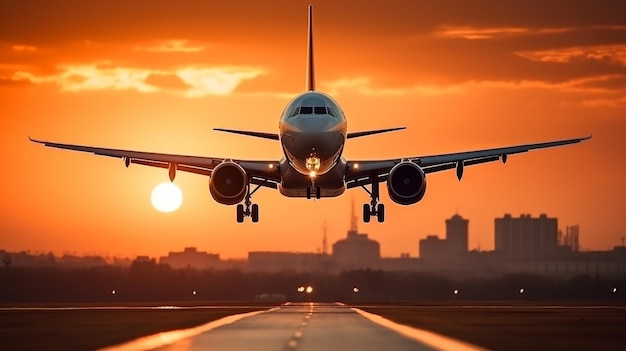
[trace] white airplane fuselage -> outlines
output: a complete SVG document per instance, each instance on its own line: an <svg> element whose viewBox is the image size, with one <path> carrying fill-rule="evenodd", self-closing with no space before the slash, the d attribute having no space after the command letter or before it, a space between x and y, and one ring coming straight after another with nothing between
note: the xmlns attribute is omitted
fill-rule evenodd
<svg viewBox="0 0 626 351"><path fill-rule="evenodd" d="M279 189L283 195L291 197L308 197L307 188L320 190L318 197L329 197L341 195L345 190L344 176L346 169L346 161L341 157L347 135L347 122L344 114L337 102L326 94L316 91L308 91L297 96L288 103L282 114L279 124L279 138L284 155L280 167L282 180Z"/></svg>

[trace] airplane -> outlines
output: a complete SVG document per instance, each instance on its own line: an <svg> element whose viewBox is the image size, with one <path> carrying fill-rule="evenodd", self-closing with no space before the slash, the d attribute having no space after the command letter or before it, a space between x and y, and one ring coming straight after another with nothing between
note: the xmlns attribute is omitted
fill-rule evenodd
<svg viewBox="0 0 626 351"><path fill-rule="evenodd" d="M355 138L405 129L400 127L354 132L347 132L347 120L339 104L330 96L315 89L313 43L313 7L309 4L306 67L306 91L295 96L286 106L280 118L278 134L252 131L215 128L213 130L279 141L282 147L283 155L280 160L242 160L225 158L167 154L66 144L28 138L33 142L50 147L90 153L122 159L126 167L135 164L168 169L170 181L174 181L177 170L208 176L210 193L215 201L224 205L237 205L236 218L240 224L248 216L252 222L259 222L259 206L251 202L252 195L261 187L276 189L284 196L312 199L341 196L347 189L361 187L370 195L370 203L363 204L363 221L367 223L374 216L379 223L385 221L385 206L380 201L380 184L386 182L389 196L393 202L403 205L415 204L423 198L426 190L426 174L452 169L456 169L457 179L461 180L465 167L500 160L505 164L508 156L533 150L577 143L591 138L591 134L585 137L454 153L391 159L367 160L346 160L342 154L346 140Z"/></svg>

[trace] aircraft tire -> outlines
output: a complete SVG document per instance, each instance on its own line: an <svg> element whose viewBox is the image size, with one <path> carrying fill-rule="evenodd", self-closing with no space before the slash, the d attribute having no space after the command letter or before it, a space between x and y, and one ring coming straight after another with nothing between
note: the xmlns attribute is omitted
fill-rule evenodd
<svg viewBox="0 0 626 351"><path fill-rule="evenodd" d="M377 220L380 224L381 223L385 221L385 208L384 204L378 204L377 211Z"/></svg>
<svg viewBox="0 0 626 351"><path fill-rule="evenodd" d="M238 204L237 207L237 222L239 223L243 223L244 219L244 208L243 204Z"/></svg>
<svg viewBox="0 0 626 351"><path fill-rule="evenodd" d="M257 223L259 219L259 205L257 204L252 204L251 209L251 219L253 223Z"/></svg>

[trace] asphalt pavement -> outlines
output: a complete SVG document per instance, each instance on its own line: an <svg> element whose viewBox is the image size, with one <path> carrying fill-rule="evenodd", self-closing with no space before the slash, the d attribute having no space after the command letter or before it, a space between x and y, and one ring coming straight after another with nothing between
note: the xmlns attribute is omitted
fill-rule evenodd
<svg viewBox="0 0 626 351"><path fill-rule="evenodd" d="M290 303L266 311L254 312L231 316L190 329L172 331L142 338L105 349L109 351L137 351L142 350L177 351L197 351L201 350L224 351L246 351L250 350L269 351L355 350L362 351L389 350L442 350L471 351L484 350L476 346L426 331L398 324L377 315L336 303L332 304L314 303Z"/></svg>

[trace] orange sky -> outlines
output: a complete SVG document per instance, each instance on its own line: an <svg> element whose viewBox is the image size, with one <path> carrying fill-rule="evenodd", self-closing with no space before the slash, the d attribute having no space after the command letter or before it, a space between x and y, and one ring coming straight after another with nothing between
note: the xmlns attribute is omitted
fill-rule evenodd
<svg viewBox="0 0 626 351"><path fill-rule="evenodd" d="M0 3L0 113L3 123L1 145L0 249L156 256L191 245L227 257L243 257L252 250L314 251L321 247L323 222L327 220L329 243L344 237L349 223L350 199L355 198L358 212L369 196L356 188L337 198L312 201L285 198L269 188L258 191L252 200L260 205L260 223L235 223L235 208L216 204L208 192L208 178L180 172L175 180L185 194L182 208L167 215L151 208L150 191L168 178L166 170L133 165L126 170L120 160L46 148L27 142L27 136L64 142L147 151L253 159L281 158L278 142L217 133L210 129L218 127L276 132L279 116L289 99L305 87L306 1L267 1L231 2L143 0L107 2L22 0ZM507 164L495 163L467 168L462 182L458 182L453 170L429 175L426 195L420 203L406 207L393 204L384 189L381 200L388 206L386 223L359 224L361 230L380 242L383 256L417 255L418 240L429 234L444 235L444 221L457 211L470 221L470 248L493 249L493 219L505 213L558 216L560 226L580 224L582 248L603 250L619 244L626 231L626 136L626 11L622 1L546 1L539 6L527 1L468 2L460 0L432 2L410 1L375 2L314 0L317 88L334 96L343 107L351 131L407 125L407 131L349 141L344 151L347 159L365 159L423 155L581 136L593 133L594 139L585 143L510 157Z"/></svg>

